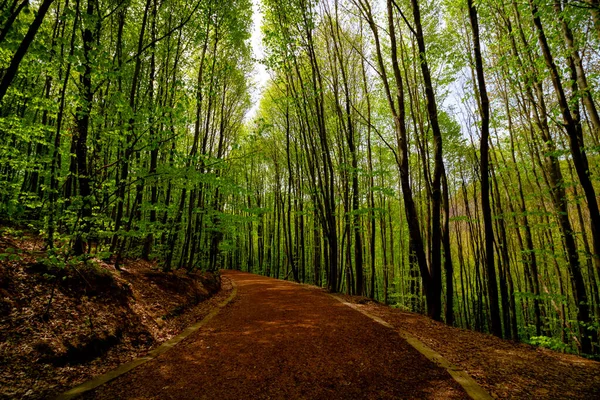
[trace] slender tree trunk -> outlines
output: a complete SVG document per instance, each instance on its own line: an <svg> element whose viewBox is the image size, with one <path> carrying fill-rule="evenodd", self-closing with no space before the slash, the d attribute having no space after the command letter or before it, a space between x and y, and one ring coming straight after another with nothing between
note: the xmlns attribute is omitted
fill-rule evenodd
<svg viewBox="0 0 600 400"><path fill-rule="evenodd" d="M583 143L581 135L581 127L571 113L558 71L551 53L539 15L537 7L533 0L529 0L533 20L538 36L538 41L548 68L563 118L564 127L567 132L572 159L582 188L586 197L594 242L595 251L600 249L600 214L594 188L589 175L589 165L586 154L581 147ZM573 295L577 306L577 318L580 323L579 333L581 338L581 346L582 352L590 354L592 350L592 344L596 339L595 330L589 331L592 335L588 334L587 328L592 322L587 294L573 236L570 232L565 238L570 244L566 246L568 252ZM558 219L566 219L563 223L572 233L571 224L567 217L561 214ZM559 201L566 202L565 197Z"/></svg>
<svg viewBox="0 0 600 400"><path fill-rule="evenodd" d="M0 31L0 43L3 41L10 30L14 22L20 14L24 7L29 6L29 0L23 0L18 4L19 0L13 0L9 10L9 15L2 25Z"/></svg>
<svg viewBox="0 0 600 400"><path fill-rule="evenodd" d="M438 121L438 111L430 72L426 57L426 52L419 5L417 0L411 0L417 40L421 70L423 77L427 102L427 109L434 142L434 169L431 187L431 240L430 283L427 287L428 307L428 313L433 319L441 320L442 263L442 245L441 206L442 201L441 182L444 171L442 137ZM445 255L450 258L450 253Z"/></svg>
<svg viewBox="0 0 600 400"><path fill-rule="evenodd" d="M65 68L64 77L60 93L59 108L56 120L56 129L54 133L52 160L50 170L50 185L49 206L48 225L47 242L46 246L49 248L54 248L54 237L56 229L56 224L55 220L57 211L57 204L59 188L58 178L61 162L60 146L61 144L61 133L65 110L65 102L67 91L68 82L70 78L71 63L69 62ZM80 5L79 0L76 0L75 14L71 36L69 54L69 58L73 57L75 46L75 41L80 9Z"/></svg>
<svg viewBox="0 0 600 400"><path fill-rule="evenodd" d="M90 25L94 18L94 0L88 0L86 10L87 20L83 32L84 71L80 78L80 93L82 102L76 113L76 133L73 137L77 169L79 194L81 197L82 204L80 217L81 221L81 227L77 229L73 247L73 251L75 255L82 255L86 250L87 235L89 234L92 214L91 191L89 177L87 154L87 143L91 109L92 111L93 93L91 76L92 72L92 66L91 53L94 42L94 31Z"/></svg>
<svg viewBox="0 0 600 400"><path fill-rule="evenodd" d="M444 221L442 235L442 240L444 255L444 262L446 290L446 300L445 321L447 325L452 326L454 325L454 272L451 254L451 250L450 229L449 225L450 219L450 208L449 191L446 173L444 170L442 183L443 191L443 203Z"/></svg>
<svg viewBox="0 0 600 400"><path fill-rule="evenodd" d="M482 56L480 48L478 14L472 0L467 0L468 7L473 36L473 43L475 58L477 80L479 89L481 122L480 156L481 192L481 204L484 223L485 239L485 260L487 275L487 286L489 298L491 325L491 333L502 338L502 329L498 299L498 290L495 265L494 260L494 234L490 201L491 196L489 178L490 171L489 166L489 127L490 119L489 102L483 68Z"/></svg>
<svg viewBox="0 0 600 400"><path fill-rule="evenodd" d="M154 117L154 85L156 74L155 46L154 43L151 47L150 73L149 94L149 103L151 108L150 127L150 137L151 143L149 175L151 176L155 175L158 167L159 139L157 135ZM149 219L150 227L150 231L145 238L144 245L142 252L142 258L148 260L152 251L154 240L154 233L157 216L156 205L158 201L158 186L156 177L152 177L150 201L151 206ZM151 40L153 44L156 40L157 1L154 0L152 8Z"/></svg>
<svg viewBox="0 0 600 400"><path fill-rule="evenodd" d="M0 82L0 105L2 101L6 93L12 82L17 75L20 64L27 52L29 47L33 41L48 11L54 0L43 0L38 9L34 19L29 27L27 32L13 56L9 65L5 71L1 81Z"/></svg>

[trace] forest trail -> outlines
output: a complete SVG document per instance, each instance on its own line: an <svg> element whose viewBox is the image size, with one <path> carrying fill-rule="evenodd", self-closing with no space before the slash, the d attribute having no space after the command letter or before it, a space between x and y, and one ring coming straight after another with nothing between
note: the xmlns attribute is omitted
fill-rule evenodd
<svg viewBox="0 0 600 400"><path fill-rule="evenodd" d="M206 325L170 351L85 395L87 399L299 399L374 399L397 398L441 399L469 398L460 385L442 368L437 366L400 338L395 330L385 327L316 288L235 271L224 271L223 275L233 281L237 287L237 297Z"/></svg>

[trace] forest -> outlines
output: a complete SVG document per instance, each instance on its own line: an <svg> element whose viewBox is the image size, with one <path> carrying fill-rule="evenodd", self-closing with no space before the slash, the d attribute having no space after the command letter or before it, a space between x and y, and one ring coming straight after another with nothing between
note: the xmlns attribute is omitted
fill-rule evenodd
<svg viewBox="0 0 600 400"><path fill-rule="evenodd" d="M7 233L12 226L25 226L42 236L48 262L59 270L91 257L112 262L117 269L127 259L155 260L163 271L237 269L324 287L329 291L364 296L456 326L591 357L600 356L600 211L600 118L597 106L600 81L600 0L583 0L207 0L0 0L0 223ZM260 11L263 55L254 53L250 37ZM261 90L256 78L256 64L266 65L269 79Z"/></svg>

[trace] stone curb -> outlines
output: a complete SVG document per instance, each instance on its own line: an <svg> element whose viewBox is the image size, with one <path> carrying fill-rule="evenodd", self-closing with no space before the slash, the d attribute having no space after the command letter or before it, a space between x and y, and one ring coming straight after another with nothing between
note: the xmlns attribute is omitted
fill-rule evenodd
<svg viewBox="0 0 600 400"><path fill-rule="evenodd" d="M179 334L168 340L155 349L149 352L146 356L138 358L122 365L102 375L100 375L73 388L57 396L54 400L69 400L98 387L157 357L169 350L205 325L214 317L229 303L237 296L237 285L231 280L233 288L232 292L228 298L222 302L213 310L200 321L186 328Z"/></svg>
<svg viewBox="0 0 600 400"><path fill-rule="evenodd" d="M491 400L494 398L468 374L465 371L454 365L437 352L429 347L407 331L395 327L382 319L367 312L361 309L355 305L347 302L334 295L330 294L328 295L339 301L343 304L359 312L380 324L388 328L393 329L414 348L431 361L437 365L447 370L447 371L457 383L459 383L470 397L475 400Z"/></svg>

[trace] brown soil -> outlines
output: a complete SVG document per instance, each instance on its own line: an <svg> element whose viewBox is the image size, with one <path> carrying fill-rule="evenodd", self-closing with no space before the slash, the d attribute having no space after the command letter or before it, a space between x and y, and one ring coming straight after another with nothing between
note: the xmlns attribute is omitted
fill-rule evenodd
<svg viewBox="0 0 600 400"><path fill-rule="evenodd" d="M322 290L279 280L239 272L227 271L223 275L236 282L238 293L236 299L202 329L189 337L172 350L84 396L89 399L299 399L390 399L395 398L436 399L458 399L467 398L466 394L447 372L429 361L399 337L397 333L326 295Z"/></svg>
<svg viewBox="0 0 600 400"><path fill-rule="evenodd" d="M355 303L357 307L388 322L393 326L410 333L454 364L468 373L495 398L543 399L600 399L600 363L570 354L563 354L546 349L500 339L490 335L451 327L434 321L424 316L395 309L357 297L341 296L345 301Z"/></svg>
<svg viewBox="0 0 600 400"><path fill-rule="evenodd" d="M90 283L110 291L110 299L102 300L90 286L75 306L67 299L76 285L68 284L57 292L51 319L46 322L39 318L50 294L41 287L48 286L37 273L5 260L0 262L0 288L2 296L0 334L0 398L48 398L94 375L104 373L172 336L186 326L201 319L230 294L232 281L238 285L238 296L213 319L170 351L83 396L89 399L240 399L302 398L365 399L408 398L428 399L467 398L466 393L445 371L426 359L399 337L398 331L407 331L470 375L496 398L575 399L600 398L600 363L574 356L503 340L485 334L449 327L419 315L395 309L357 297L338 295L344 300L392 325L395 329L387 328L332 298L321 289L234 271L223 271L223 291L197 306L185 308L179 305L194 303L188 283L202 281L201 277L188 281L181 275L182 287L154 272L144 262L130 262L123 273L110 272L116 284L107 285L101 278L88 277ZM137 328L120 337L118 345L112 347L101 357L80 365L52 363L43 357L64 355L66 344L90 330L84 317L93 318L98 332L110 332L127 312L137 315ZM118 301L121 292L138 300L122 302L114 316L108 316L106 303ZM31 248L19 255L22 264L36 265ZM9 297L19 292L14 283L33 287L24 298ZM63 314L77 317L85 329L72 325ZM6 304L11 308L10 331L6 326ZM97 337L110 340L110 334L95 333ZM149 334L153 339L147 343L140 341ZM43 339L50 345L33 345Z"/></svg>
<svg viewBox="0 0 600 400"><path fill-rule="evenodd" d="M119 273L111 265L98 260L75 264L60 271L47 265L45 252L41 251L43 244L35 235L9 235L3 232L0 236L0 354L0 399L32 399L51 398L69 388L141 355L172 337L210 312L227 295L226 291L210 298L219 288L219 280L208 274L178 272L166 274L157 271L153 263L137 260L127 260ZM50 307L47 307L54 287L54 293Z"/></svg>

